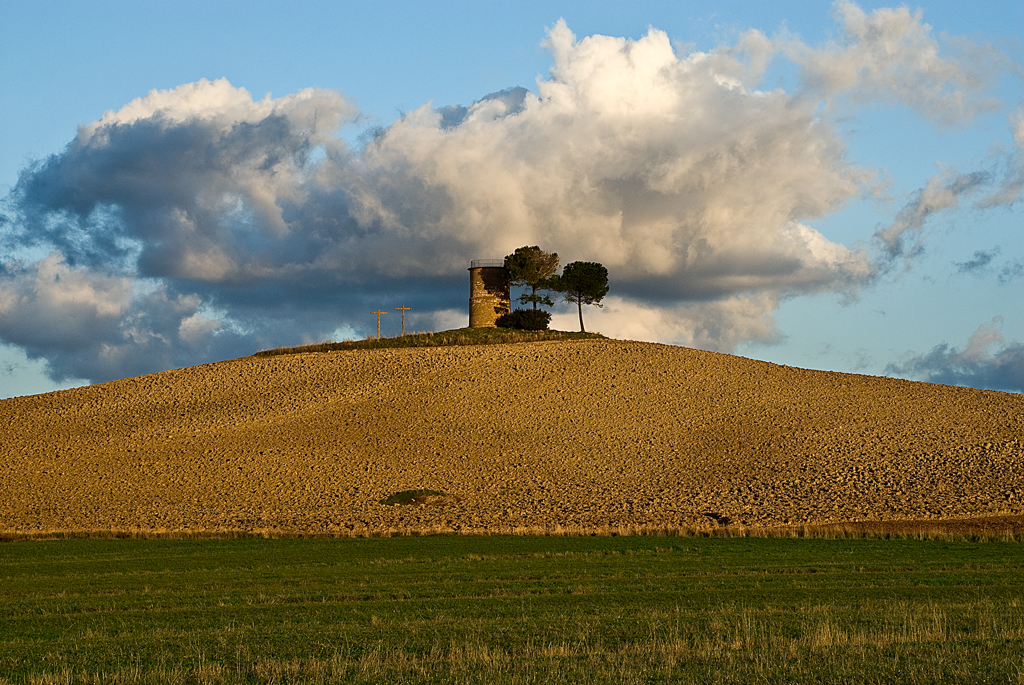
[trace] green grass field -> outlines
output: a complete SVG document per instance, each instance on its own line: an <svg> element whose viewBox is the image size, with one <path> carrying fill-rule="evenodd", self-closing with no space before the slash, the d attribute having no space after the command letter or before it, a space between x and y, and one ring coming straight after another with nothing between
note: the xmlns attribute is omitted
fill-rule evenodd
<svg viewBox="0 0 1024 685"><path fill-rule="evenodd" d="M622 537L416 537L383 539L57 540L0 543L0 683L266 683L399 682L415 683L852 682L1024 682L1024 545L1015 542L938 540Z"/></svg>

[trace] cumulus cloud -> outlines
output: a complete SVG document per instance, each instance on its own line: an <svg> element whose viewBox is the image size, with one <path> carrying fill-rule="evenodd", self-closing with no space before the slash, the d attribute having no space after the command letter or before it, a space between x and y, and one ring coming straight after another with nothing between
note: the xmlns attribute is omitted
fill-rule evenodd
<svg viewBox="0 0 1024 685"><path fill-rule="evenodd" d="M528 93L519 113L508 117L505 103L493 99L478 102L455 129L440 126L438 113L424 106L391 127L364 151L360 162L373 175L372 192L359 196L359 223L412 233L407 216L421 224L414 237L449 246L445 251L506 253L523 243L541 243L560 253L605 262L622 293L671 299L722 296L771 286L801 290L827 289L861 278L871 269L864 255L830 242L799 220L824 216L859 191L860 172L843 162L843 147L828 125L814 122L812 108L799 106L783 93L750 93L721 82L704 54L676 57L666 34L654 30L636 42L596 35L577 42L563 22L551 31L548 43L555 59L551 80L538 82L539 97Z"/></svg>
<svg viewBox="0 0 1024 685"><path fill-rule="evenodd" d="M997 317L988 324L983 324L971 335L965 348L961 350L945 344L938 345L926 354L912 357L900 364L891 364L886 368L887 373L915 378L935 383L987 388L1018 392L1024 392L1024 344L1005 341L998 328L1002 321L1002 317Z"/></svg>
<svg viewBox="0 0 1024 685"><path fill-rule="evenodd" d="M735 45L678 55L665 32L652 28L638 41L599 35L578 39L562 20L550 29L545 45L554 59L549 78L538 79L535 92L511 87L464 107L424 105L375 133L362 149L350 149L337 131L362 119L351 100L333 91L308 89L287 97L258 99L221 78L149 93L81 128L66 149L25 169L10 199L13 210L1 230L9 255L0 279L0 337L47 361L53 377L75 376L98 380L246 353L258 348L328 338L337 330L368 332L371 310L404 300L421 322L452 325L465 310L468 261L501 256L524 244L539 244L571 260L598 260L609 268L614 298L594 319L596 331L730 351L742 341L778 339L772 316L782 298L817 292L854 293L879 272L868 253L829 240L810 225L862 193L875 175L847 161L843 141L820 108L821 99L842 92L904 101L939 119L960 119L985 106L969 68L937 51L928 26L904 10L866 16L851 4L838 4L846 42L813 50L748 31ZM886 251L902 254L927 217L970 189L943 177L878 238ZM765 68L781 50L797 56L810 91L757 90Z"/></svg>
<svg viewBox="0 0 1024 685"><path fill-rule="evenodd" d="M155 91L83 128L65 150L23 172L14 191L21 213L21 243L56 247L74 263L100 266L129 258L137 262L141 276L228 282L252 281L269 270L296 262L294 249L309 249L283 239L291 232L286 212L304 200L306 176L312 172L309 157L319 145L333 150L340 145L332 136L342 121L356 116L356 109L335 92L311 89L283 98L254 101L248 92L221 79L184 85L170 91Z"/></svg>
<svg viewBox="0 0 1024 685"><path fill-rule="evenodd" d="M30 265L8 262L0 273L0 334L6 342L22 347L30 359L45 359L50 377L57 381L82 377L104 379L147 372L155 368L169 368L187 363L198 357L226 352L231 346L222 345L232 337L232 332L220 330L224 323L203 314L200 298L194 295L172 295L166 286L159 285L146 289L132 279L104 274L88 269L70 267L58 252L53 253Z"/></svg>
<svg viewBox="0 0 1024 685"><path fill-rule="evenodd" d="M722 352L733 352L739 344L752 341L770 343L780 341L783 334L776 328L772 313L779 304L772 294L762 293L750 296L733 296L708 302L684 303L667 306L653 306L640 302L613 296L606 298L603 308L584 307L584 320L588 330L597 330L614 338L675 344ZM562 330L572 330L578 327L578 311L574 310L552 316L552 327Z"/></svg>

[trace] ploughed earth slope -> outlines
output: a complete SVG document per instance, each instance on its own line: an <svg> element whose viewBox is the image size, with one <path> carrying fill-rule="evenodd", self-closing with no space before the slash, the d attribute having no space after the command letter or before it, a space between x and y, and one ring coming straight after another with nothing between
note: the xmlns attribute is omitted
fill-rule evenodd
<svg viewBox="0 0 1024 685"><path fill-rule="evenodd" d="M752 526L873 520L934 519L1024 513L1024 398L1020 395L794 368L679 347L609 340L592 340L485 346L368 350L245 358L47 394L0 401L0 531L207 530L273 530L309 532L369 532L392 529L438 530L583 529L605 526L700 527L728 522ZM383 506L378 501L396 492L422 487L452 494L441 506Z"/></svg>

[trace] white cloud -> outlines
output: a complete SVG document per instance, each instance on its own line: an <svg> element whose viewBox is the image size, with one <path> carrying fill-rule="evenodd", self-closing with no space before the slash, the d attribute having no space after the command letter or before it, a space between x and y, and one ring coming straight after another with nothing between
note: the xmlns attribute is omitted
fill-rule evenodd
<svg viewBox="0 0 1024 685"><path fill-rule="evenodd" d="M216 319L208 317L201 312L197 311L181 320L177 331L180 341L194 347L198 347L209 341L210 336L220 328L221 322Z"/></svg>
<svg viewBox="0 0 1024 685"><path fill-rule="evenodd" d="M605 298L602 308L583 306L584 325L588 332L598 332L612 338L675 344L721 352L732 352L740 343L752 341L766 343L777 342L781 337L771 314L778 306L777 300L768 293L754 296L734 296L710 302L688 303L669 306L652 306L643 302L612 296ZM559 330L579 330L579 313L577 309L555 313L552 318L552 328Z"/></svg>
<svg viewBox="0 0 1024 685"><path fill-rule="evenodd" d="M999 102L986 94L1006 58L992 47L947 38L942 44L932 34L931 26L924 22L922 10L912 11L906 7L877 9L869 14L849 0L840 0L833 5L836 18L842 24L843 41L812 49L795 42L786 46L787 51L803 68L803 79L808 88L830 97L846 95L859 104L878 101L905 105L941 124L954 125L968 121L979 113L999 109Z"/></svg>
<svg viewBox="0 0 1024 685"><path fill-rule="evenodd" d="M107 111L99 120L79 128L76 143L80 145L109 145L109 132L116 127L134 124L140 121L157 120L168 126L199 122L214 124L221 133L226 133L241 123L258 124L272 117L281 117L302 124L310 135L321 141L327 141L345 119L357 116L357 108L337 92L314 88L306 88L294 94L275 99L268 92L260 101L255 101L246 89L233 86L225 77L211 81L204 79L166 90L153 90L144 97L137 98L116 111Z"/></svg>

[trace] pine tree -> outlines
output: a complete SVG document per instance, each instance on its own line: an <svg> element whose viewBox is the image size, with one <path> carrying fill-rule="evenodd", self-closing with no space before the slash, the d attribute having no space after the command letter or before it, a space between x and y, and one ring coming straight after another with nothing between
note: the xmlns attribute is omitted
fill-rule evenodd
<svg viewBox="0 0 1024 685"><path fill-rule="evenodd" d="M607 269L601 263L577 261L570 264L565 267L562 275L550 284L551 289L563 293L566 302L576 303L578 307L581 332L585 332L582 311L583 304L602 306L600 302L609 290Z"/></svg>

